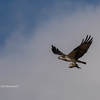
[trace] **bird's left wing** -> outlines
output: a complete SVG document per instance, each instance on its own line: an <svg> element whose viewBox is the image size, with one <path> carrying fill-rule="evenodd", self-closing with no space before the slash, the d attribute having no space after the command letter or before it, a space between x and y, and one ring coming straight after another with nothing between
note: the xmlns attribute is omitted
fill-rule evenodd
<svg viewBox="0 0 100 100"><path fill-rule="evenodd" d="M59 49L52 45L52 48L51 49L54 54L62 55L66 55L59 50Z"/></svg>
<svg viewBox="0 0 100 100"><path fill-rule="evenodd" d="M86 39L85 40L83 39L81 44L77 47L70 53L67 55L71 58L73 58L77 59L83 56L87 51L92 43L93 39L93 37L91 38L92 37L87 35Z"/></svg>

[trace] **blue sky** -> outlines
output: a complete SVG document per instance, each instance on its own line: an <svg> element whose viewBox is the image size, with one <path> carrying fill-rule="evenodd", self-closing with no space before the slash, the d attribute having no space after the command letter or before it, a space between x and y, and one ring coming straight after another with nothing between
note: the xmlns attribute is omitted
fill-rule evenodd
<svg viewBox="0 0 100 100"><path fill-rule="evenodd" d="M100 39L100 4L98 0L40 0L11 0L7 1L2 0L0 3L0 10L1 14L0 19L0 73L0 85L19 85L19 88L0 88L0 96L2 100L60 100L89 100L93 99L98 100L100 97L100 78L99 80L100 72L99 62L100 56L99 57L100 45L99 47ZM80 64L79 65L83 70L79 70L75 68L71 69L68 68L70 62L66 62L56 59L59 57L53 54L51 50L51 46L52 44L59 48L63 53L67 54L73 50L77 46L81 43L82 39L86 37L87 34L92 36L94 38L93 43L86 54L80 59L88 63L86 65Z"/></svg>
<svg viewBox="0 0 100 100"><path fill-rule="evenodd" d="M27 32L22 34L31 35L29 33L29 31L39 23L38 21L49 19L49 17L48 13L52 13L56 8L57 3L59 3L63 4L64 2L68 2L68 0L41 0L43 1L39 0L20 0L14 1L16 0L12 0L6 1L8 0L2 0L0 4L0 10L1 14L0 19L0 41L1 41L0 43L1 45L5 43L6 40L5 39L11 35L11 33L15 30L19 28L19 23L26 25L27 28L28 26L28 29L24 30ZM77 8L75 4L78 3L79 3L83 6L84 4L84 6L88 4L93 4L94 6L98 4L98 0L69 0L69 2L74 3L70 6L64 6L64 10L69 10L69 12L70 12L76 9ZM41 13L43 9L47 8L47 12L42 14L43 13ZM63 8L62 5L61 7Z"/></svg>

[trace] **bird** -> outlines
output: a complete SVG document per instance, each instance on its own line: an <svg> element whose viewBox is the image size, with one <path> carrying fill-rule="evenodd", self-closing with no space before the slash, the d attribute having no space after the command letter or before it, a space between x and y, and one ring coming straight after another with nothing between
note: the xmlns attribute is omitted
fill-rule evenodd
<svg viewBox="0 0 100 100"><path fill-rule="evenodd" d="M87 64L86 63L86 62L79 60L78 59L82 57L88 50L93 41L93 36L92 38L90 34L90 37L88 34L84 40L83 38L81 44L74 49L67 55L62 52L57 48L55 46L51 45L53 47L51 49L54 54L60 55L58 58L58 59L69 62L73 62L71 63L70 64L68 68L72 68L77 67L75 68L81 69L81 67L79 67L77 63Z"/></svg>

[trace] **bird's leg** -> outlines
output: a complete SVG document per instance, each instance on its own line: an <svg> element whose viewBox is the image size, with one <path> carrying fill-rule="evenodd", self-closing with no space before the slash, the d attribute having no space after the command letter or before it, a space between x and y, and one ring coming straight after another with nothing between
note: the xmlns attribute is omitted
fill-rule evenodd
<svg viewBox="0 0 100 100"><path fill-rule="evenodd" d="M83 69L81 67L77 66L75 66L79 69Z"/></svg>
<svg viewBox="0 0 100 100"><path fill-rule="evenodd" d="M77 65L79 64L76 64L76 66L79 70L80 69L82 68Z"/></svg>
<svg viewBox="0 0 100 100"><path fill-rule="evenodd" d="M78 63L77 65L75 61L73 64L72 62L73 65L79 69L80 69L82 68L78 66Z"/></svg>

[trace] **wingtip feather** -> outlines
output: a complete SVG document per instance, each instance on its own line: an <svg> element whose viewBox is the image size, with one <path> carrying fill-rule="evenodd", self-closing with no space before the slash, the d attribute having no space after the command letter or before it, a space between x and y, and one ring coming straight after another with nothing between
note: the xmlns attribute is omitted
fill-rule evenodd
<svg viewBox="0 0 100 100"><path fill-rule="evenodd" d="M85 41L84 40L83 38L81 44Z"/></svg>
<svg viewBox="0 0 100 100"><path fill-rule="evenodd" d="M88 38L88 36L87 34L85 41L83 42L86 42Z"/></svg>
<svg viewBox="0 0 100 100"><path fill-rule="evenodd" d="M90 36L88 35L87 35L85 40L83 39L81 44L84 43L88 43L86 42L92 43L93 41L93 36L92 39L90 34Z"/></svg>

